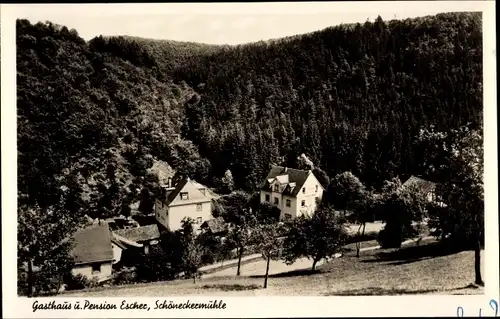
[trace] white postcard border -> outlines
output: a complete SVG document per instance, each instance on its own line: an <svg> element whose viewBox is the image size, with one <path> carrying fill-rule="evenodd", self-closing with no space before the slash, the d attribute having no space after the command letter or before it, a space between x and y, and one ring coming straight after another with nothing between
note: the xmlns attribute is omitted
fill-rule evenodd
<svg viewBox="0 0 500 319"><path fill-rule="evenodd" d="M25 5L1 5L1 50L2 146L2 271L3 307L4 316L9 318L48 317L52 318L101 317L111 318L126 317L278 317L363 316L456 316L457 307L461 306L465 316L476 316L481 307L483 316L495 314L489 304L491 299L499 300L499 260L497 183L496 82L495 1L452 1L422 2L412 1L408 2L294 3L222 4L114 4L112 10L103 9L104 4L82 5L67 5L69 14L78 14L79 6L98 6L102 15L117 14L139 15L153 12L175 14L195 13L200 14L248 14L252 13L281 14L295 13L310 14L321 12L347 13L356 10L373 14L384 11L397 12L412 10L424 11L429 7L443 11L483 11L484 124L485 158L485 223L486 227L485 274L485 295L470 296L444 296L434 295L387 297L233 297L215 296L146 298L43 298L31 299L17 297L16 282L17 177L16 148L16 113L15 20ZM53 300L72 303L79 299L81 303L86 299L99 303L115 303L119 307L122 300L142 302L147 301L151 306L151 311L56 311L32 311L32 305L35 300L42 302ZM227 309L219 310L152 310L155 300L171 300L177 302L188 301L193 302L207 302L211 300L224 300ZM44 5L46 10L55 5Z"/></svg>

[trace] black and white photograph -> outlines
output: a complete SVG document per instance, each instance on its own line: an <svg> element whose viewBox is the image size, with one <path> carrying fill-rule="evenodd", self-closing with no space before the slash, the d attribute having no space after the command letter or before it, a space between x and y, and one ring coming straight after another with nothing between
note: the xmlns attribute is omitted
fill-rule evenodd
<svg viewBox="0 0 500 319"><path fill-rule="evenodd" d="M112 15L113 5L23 5L15 17L15 133L17 172L17 260L17 297L80 298L190 296L250 297L255 296L324 296L485 295L485 288L499 278L485 269L498 261L498 251L485 251L485 239L490 229L485 227L485 130L486 108L497 108L485 103L483 11L479 10L438 10L430 4L421 10L396 11L371 5L369 10L345 10L313 13L239 12L231 14L214 11L202 13L132 10L126 15ZM492 231L498 243L498 211L492 211Z"/></svg>

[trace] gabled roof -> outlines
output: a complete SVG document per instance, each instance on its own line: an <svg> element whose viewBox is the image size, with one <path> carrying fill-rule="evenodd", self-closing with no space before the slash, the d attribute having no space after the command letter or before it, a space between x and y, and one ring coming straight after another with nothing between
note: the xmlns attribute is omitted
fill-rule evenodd
<svg viewBox="0 0 500 319"><path fill-rule="evenodd" d="M113 259L113 252L111 242L111 234L108 225L105 223L101 225L98 224L87 227L78 231L73 234L74 246L71 252L71 254L76 264L86 264L95 262L112 261Z"/></svg>
<svg viewBox="0 0 500 319"><path fill-rule="evenodd" d="M114 244L120 248L123 249L127 249L127 246L122 242L115 236L113 235L115 234L112 234L111 239L112 244Z"/></svg>
<svg viewBox="0 0 500 319"><path fill-rule="evenodd" d="M204 222L201 226L201 228L208 228L212 233L213 234L220 233L226 231L227 227L225 226L227 226L223 218L221 217L216 217L218 218L208 220Z"/></svg>
<svg viewBox="0 0 500 319"><path fill-rule="evenodd" d="M136 242L150 241L151 240L158 239L160 236L160 232L158 227L155 223L151 225L143 226L135 228L121 229L114 231L114 233L129 240Z"/></svg>
<svg viewBox="0 0 500 319"><path fill-rule="evenodd" d="M211 189L208 187L195 181L192 181L192 182L196 187L196 188L200 190L204 189L205 191L205 196L206 196L211 199L217 199L221 197Z"/></svg>
<svg viewBox="0 0 500 319"><path fill-rule="evenodd" d="M207 202L211 201L211 198L199 190L198 186L201 185L187 178L183 178L176 185L174 189L167 189L164 195L160 199L168 206L174 206L178 204L186 204ZM180 201L178 200L179 194L184 191L188 192L189 199Z"/></svg>
<svg viewBox="0 0 500 319"><path fill-rule="evenodd" d="M401 186L404 187L413 187L417 189L423 193L426 194L433 190L435 188L436 184L416 176L412 176Z"/></svg>
<svg viewBox="0 0 500 319"><path fill-rule="evenodd" d="M186 185L188 183L188 179L181 179L176 185L174 189L167 189L164 198L164 200L167 205L171 203L177 196Z"/></svg>
<svg viewBox="0 0 500 319"><path fill-rule="evenodd" d="M294 183L295 183L295 187L291 187L287 184L287 187L283 190L283 194L295 196L299 193L301 189L308 177L308 176L313 173L309 171L290 168L279 166L273 166L267 176L264 184L262 188L264 190L270 190L270 185L269 180L274 179L279 176L278 180L285 180L280 176L287 175L288 179L287 183Z"/></svg>

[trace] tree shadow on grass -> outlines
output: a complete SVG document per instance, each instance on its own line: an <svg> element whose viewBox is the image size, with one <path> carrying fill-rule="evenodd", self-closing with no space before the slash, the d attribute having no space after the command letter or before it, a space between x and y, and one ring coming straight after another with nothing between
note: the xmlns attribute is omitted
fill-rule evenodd
<svg viewBox="0 0 500 319"><path fill-rule="evenodd" d="M361 261L365 263L384 262L388 262L389 265L401 265L415 262L442 256L445 256L457 253L461 251L461 249L437 242L438 243L429 243L429 244L405 247L392 251L386 252L383 251L376 254L374 259L368 259Z"/></svg>
<svg viewBox="0 0 500 319"><path fill-rule="evenodd" d="M267 277L272 278L295 277L298 276L306 276L313 275L321 273L321 271L317 269L313 271L313 270L309 268L307 269L302 269L284 272L279 273L270 275ZM251 278L263 278L266 276L264 275L252 275Z"/></svg>
<svg viewBox="0 0 500 319"><path fill-rule="evenodd" d="M416 290L406 289L390 288L370 287L359 289L347 290L336 292L330 292L323 295L325 296L362 296L385 295L405 295L424 294L440 292L444 295L451 292L469 289L479 289L478 285L470 284L466 286L448 289L424 289Z"/></svg>
<svg viewBox="0 0 500 319"><path fill-rule="evenodd" d="M241 291L252 290L261 289L262 287L258 285L254 284L249 285L233 284L207 284L202 286L203 289L215 289L225 291Z"/></svg>

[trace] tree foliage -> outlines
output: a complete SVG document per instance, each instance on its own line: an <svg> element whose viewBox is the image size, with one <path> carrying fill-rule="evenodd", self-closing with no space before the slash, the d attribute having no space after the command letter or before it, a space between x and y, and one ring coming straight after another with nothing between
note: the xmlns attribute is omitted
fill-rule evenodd
<svg viewBox="0 0 500 319"><path fill-rule="evenodd" d="M283 240L280 236L280 230L278 225L275 221L274 223L262 224L255 228L252 233L252 241L254 244L256 251L261 253L262 257L266 260L266 270L265 275L264 288L267 288L268 277L269 273L270 261L273 260L279 260L281 256Z"/></svg>
<svg viewBox="0 0 500 319"><path fill-rule="evenodd" d="M428 156L427 169L440 183L436 191L438 202L431 206L429 225L436 228L440 237L444 240L453 243L454 247L475 248L475 270L476 274L475 283L483 284L480 269L480 251L484 241L484 157L482 127L477 130L466 127L448 132L440 132L433 129L421 131L418 142L426 146Z"/></svg>
<svg viewBox="0 0 500 319"><path fill-rule="evenodd" d="M379 234L378 240L382 247L387 248L399 248L404 240L417 236L419 233L418 225L422 222L427 215L428 202L424 194L414 187L403 187L397 178L392 181L386 183L384 188L387 192L382 200L384 215L384 220L386 224Z"/></svg>
<svg viewBox="0 0 500 319"><path fill-rule="evenodd" d="M428 157L427 168L430 175L440 182L436 191L438 201L432 209L433 214L429 215L431 225L437 227L442 238L448 238L457 244L467 245L474 242L477 229L484 229L484 184L483 179L484 163L482 130L474 130L464 127L464 128L446 133L433 130L423 130L419 136L419 143L426 145Z"/></svg>
<svg viewBox="0 0 500 319"><path fill-rule="evenodd" d="M18 269L21 274L18 279L19 293L25 295L31 296L49 293L58 292L63 282L64 277L70 272L73 266L73 261L70 253L73 246L71 235L78 227L84 225L83 220L74 215L66 209L68 204L62 203L45 208L37 206L31 207L21 199L18 211Z"/></svg>
<svg viewBox="0 0 500 319"><path fill-rule="evenodd" d="M339 174L332 178L327 189L325 201L330 204L336 209L353 211L362 205L366 191L364 186L360 180L350 172L345 172L340 174Z"/></svg>
<svg viewBox="0 0 500 319"><path fill-rule="evenodd" d="M305 257L313 261L312 270L315 270L316 265L320 260L333 258L337 253L341 253L347 237L347 231L333 209L329 207L325 207L315 212L312 216L306 215L302 215L296 219L290 222L283 246L283 259L290 264L294 262L299 258Z"/></svg>

